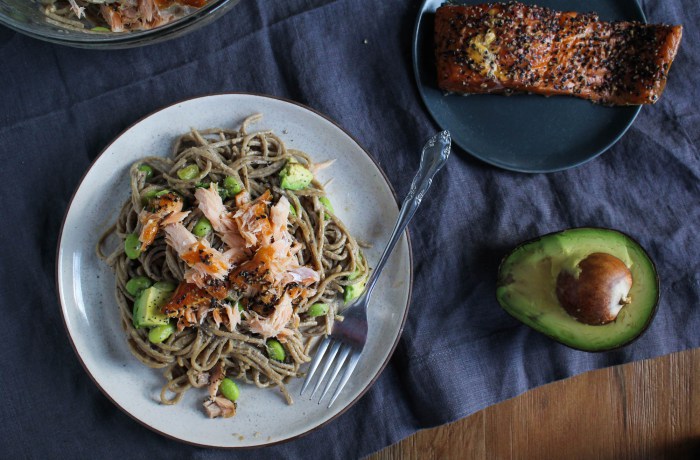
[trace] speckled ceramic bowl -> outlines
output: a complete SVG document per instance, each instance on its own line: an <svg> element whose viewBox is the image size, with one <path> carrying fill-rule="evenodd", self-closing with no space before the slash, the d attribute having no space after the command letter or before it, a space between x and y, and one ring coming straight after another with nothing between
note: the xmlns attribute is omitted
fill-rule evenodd
<svg viewBox="0 0 700 460"><path fill-rule="evenodd" d="M94 33L76 30L71 30L51 22L41 10L41 2L37 0L0 0L0 24L4 25L29 36L54 43L83 48L114 49L136 47L160 42L183 35L215 20L235 6L241 0L210 0L207 5L178 20L150 30L119 33Z"/></svg>
<svg viewBox="0 0 700 460"><path fill-rule="evenodd" d="M251 129L272 129L291 147L305 151L319 161L335 158L337 163L318 174L322 182L334 178L327 189L337 212L355 236L373 244L365 253L371 267L375 264L389 236L398 213L397 202L387 179L369 154L332 121L306 107L274 98L247 94L222 94L192 99L169 106L142 119L119 136L102 152L85 175L69 206L59 240L57 263L57 282L62 311L69 337L85 369L101 390L119 407L146 426L164 435L193 444L230 448L258 446L282 441L305 434L338 416L362 396L385 366L399 338L408 309L412 280L410 245L406 234L399 242L374 292L369 312L369 338L358 366L336 403L330 409L314 400L298 397L302 380L290 382L288 388L297 401L288 407L279 391L242 385L237 414L233 419L207 419L202 410L204 391L190 390L177 406L164 406L158 401L163 379L159 371L145 367L130 354L120 322L114 291L115 280L111 269L95 256L95 245L99 237L115 220L121 205L129 196L128 169L135 160L148 155L168 155L175 137L192 128L237 127L247 115L263 113L265 118Z"/></svg>

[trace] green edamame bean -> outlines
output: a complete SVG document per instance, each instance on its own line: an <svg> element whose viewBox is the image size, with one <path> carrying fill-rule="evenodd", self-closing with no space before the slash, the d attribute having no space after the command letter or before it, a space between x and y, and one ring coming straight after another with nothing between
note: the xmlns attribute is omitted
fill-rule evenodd
<svg viewBox="0 0 700 460"><path fill-rule="evenodd" d="M179 169L177 172L178 177L182 180L189 180L193 179L198 176L200 172L199 168L196 164L192 164Z"/></svg>
<svg viewBox="0 0 700 460"><path fill-rule="evenodd" d="M162 189L164 190L149 190L149 191L142 194L141 196L144 203L151 199L162 196L171 192L167 189Z"/></svg>
<svg viewBox="0 0 700 460"><path fill-rule="evenodd" d="M219 386L219 390L224 397L230 400L235 402L239 398L240 392L239 388L234 381L226 377L221 382Z"/></svg>
<svg viewBox="0 0 700 460"><path fill-rule="evenodd" d="M124 243L124 249L126 254L128 258L133 260L138 258L141 253L141 243L137 234L130 234L126 236Z"/></svg>
<svg viewBox="0 0 700 460"><path fill-rule="evenodd" d="M309 316L313 317L322 316L328 313L328 304L318 303L313 305L309 308L307 312Z"/></svg>
<svg viewBox="0 0 700 460"><path fill-rule="evenodd" d="M320 197L319 196L319 200L324 207L333 213L334 213L334 208L328 198L324 196Z"/></svg>
<svg viewBox="0 0 700 460"><path fill-rule="evenodd" d="M145 192L141 195L142 201L145 204L151 199L155 197L156 193L158 193L158 191L156 190L150 190L146 192Z"/></svg>
<svg viewBox="0 0 700 460"><path fill-rule="evenodd" d="M150 179L153 175L153 168L150 166L146 164L141 164L137 169L137 170L145 173L146 175L146 180Z"/></svg>
<svg viewBox="0 0 700 460"><path fill-rule="evenodd" d="M130 279L126 284L125 287L128 293L133 296L137 296L140 292L149 287L154 283L147 277L143 276L139 276Z"/></svg>
<svg viewBox="0 0 700 460"><path fill-rule="evenodd" d="M152 286L159 290L163 292L171 292L175 290L177 286L173 283L166 281L159 281L155 283Z"/></svg>
<svg viewBox="0 0 700 460"><path fill-rule="evenodd" d="M212 226L209 220L205 217L201 217L197 222L193 228L192 232L195 236L200 237L204 237L212 231Z"/></svg>
<svg viewBox="0 0 700 460"><path fill-rule="evenodd" d="M323 196L319 198L319 202L328 210L332 213L334 213L334 209L330 201L327 197ZM326 220L330 219L330 217L328 213L324 213L324 219Z"/></svg>
<svg viewBox="0 0 700 460"><path fill-rule="evenodd" d="M284 361L285 357L286 357L286 353L283 346L278 340L274 339L269 339L266 344L268 356L272 359L279 361Z"/></svg>
<svg viewBox="0 0 700 460"><path fill-rule="evenodd" d="M171 335L175 332L175 326L170 323L158 326L151 329L148 334L148 338L150 342L156 344L161 343L167 339Z"/></svg>
<svg viewBox="0 0 700 460"><path fill-rule="evenodd" d="M242 191L242 185L234 176L228 176L224 179L223 184L224 188L225 188L230 196L234 196Z"/></svg>

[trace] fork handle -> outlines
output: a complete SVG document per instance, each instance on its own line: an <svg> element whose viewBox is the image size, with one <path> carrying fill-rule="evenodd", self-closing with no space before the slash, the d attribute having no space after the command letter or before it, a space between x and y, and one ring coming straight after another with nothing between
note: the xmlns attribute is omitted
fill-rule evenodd
<svg viewBox="0 0 700 460"><path fill-rule="evenodd" d="M402 204L396 223L388 242L374 270L367 281L366 287L361 297L369 298L376 283L387 261L400 237L415 214L424 196L430 187L434 176L441 169L448 159L451 149L451 139L449 131L443 131L430 138L423 148L419 168L412 181L410 189ZM357 300L359 304L361 298Z"/></svg>

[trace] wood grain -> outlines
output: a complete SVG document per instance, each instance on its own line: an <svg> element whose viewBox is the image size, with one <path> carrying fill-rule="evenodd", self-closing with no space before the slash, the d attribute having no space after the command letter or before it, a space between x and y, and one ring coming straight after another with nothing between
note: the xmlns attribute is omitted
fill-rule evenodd
<svg viewBox="0 0 700 460"><path fill-rule="evenodd" d="M493 406L454 423L420 432L372 456L369 460L499 459L700 459L700 348L657 358L591 372L534 389L518 397Z"/></svg>

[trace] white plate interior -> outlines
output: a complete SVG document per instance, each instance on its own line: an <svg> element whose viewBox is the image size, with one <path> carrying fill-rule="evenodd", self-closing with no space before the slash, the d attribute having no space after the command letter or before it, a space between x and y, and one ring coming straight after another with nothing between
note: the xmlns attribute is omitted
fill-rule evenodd
<svg viewBox="0 0 700 460"><path fill-rule="evenodd" d="M373 244L365 253L370 265L374 266L387 240L398 213L398 207L388 183L376 165L355 141L332 122L304 107L274 98L245 94L223 94L189 100L166 108L143 119L117 138L98 158L84 178L75 195L66 216L59 245L57 268L59 295L68 332L83 364L101 389L121 408L151 428L180 440L203 445L225 447L257 446L280 441L308 432L341 412L364 391L382 369L397 341L408 306L412 272L408 240L404 234L374 291L369 317L369 339L359 365L332 409L299 395L301 380L288 384L296 403L287 406L280 392L242 385L237 415L231 419L207 419L202 410L203 390L191 389L177 406L160 405L159 394L163 381L160 371L145 367L130 354L120 322L114 294L115 279L111 269L96 257L94 250L98 238L115 220L121 205L129 197L128 168L135 160L150 155L169 155L175 137L193 128L236 127L249 114L264 113L264 119L250 129L273 129L290 147L306 151L317 161L335 158L337 163L318 174L322 182L334 178L327 190L337 212L357 238Z"/></svg>

